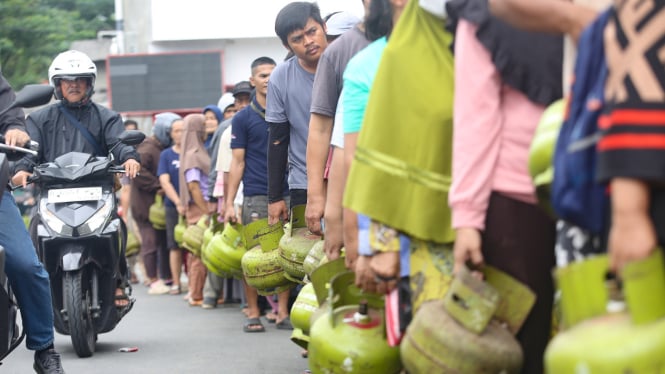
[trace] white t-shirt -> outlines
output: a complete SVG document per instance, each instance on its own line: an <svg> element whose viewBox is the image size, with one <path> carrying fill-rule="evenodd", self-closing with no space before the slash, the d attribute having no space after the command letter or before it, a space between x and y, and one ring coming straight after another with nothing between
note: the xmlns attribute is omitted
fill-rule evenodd
<svg viewBox="0 0 665 374"><path fill-rule="evenodd" d="M219 143L218 154L216 165L216 169L218 172L217 178L223 178L225 173L229 173L232 160L232 150L230 146L231 140L231 133L232 126L228 126L221 135ZM243 186L241 181L234 202L237 205L242 205L243 197L242 190L243 192Z"/></svg>
<svg viewBox="0 0 665 374"><path fill-rule="evenodd" d="M343 109L342 100L344 93L344 89L342 89L340 96L338 100L338 103L334 120L334 124L331 139L331 145L340 148L344 149L344 137L343 114Z"/></svg>

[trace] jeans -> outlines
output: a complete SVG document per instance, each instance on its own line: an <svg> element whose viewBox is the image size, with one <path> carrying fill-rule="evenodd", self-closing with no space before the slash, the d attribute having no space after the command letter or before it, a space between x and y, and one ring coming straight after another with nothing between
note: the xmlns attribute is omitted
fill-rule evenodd
<svg viewBox="0 0 665 374"><path fill-rule="evenodd" d="M4 191L0 208L0 246L4 247L6 256L5 271L19 306L27 338L26 343L28 349L35 350L45 349L52 344L54 339L53 324L53 313L50 288L49 275L37 257L33 243L21 217L19 210L12 195L8 191Z"/></svg>

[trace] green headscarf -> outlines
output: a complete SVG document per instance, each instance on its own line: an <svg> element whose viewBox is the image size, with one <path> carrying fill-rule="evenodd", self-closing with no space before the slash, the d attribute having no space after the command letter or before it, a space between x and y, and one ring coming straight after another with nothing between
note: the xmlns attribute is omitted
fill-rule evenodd
<svg viewBox="0 0 665 374"><path fill-rule="evenodd" d="M454 74L453 56L449 48L453 36L444 28L444 21L418 7L418 1L410 1L395 28L384 52L371 92L344 196L344 206L419 239L441 243L448 243L454 241L454 232L451 226L451 214L448 204L448 193L451 181Z"/></svg>

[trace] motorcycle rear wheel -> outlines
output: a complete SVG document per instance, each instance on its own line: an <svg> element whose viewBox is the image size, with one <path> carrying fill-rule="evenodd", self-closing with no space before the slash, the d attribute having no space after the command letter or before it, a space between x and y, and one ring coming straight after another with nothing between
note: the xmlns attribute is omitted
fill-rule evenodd
<svg viewBox="0 0 665 374"><path fill-rule="evenodd" d="M91 297L90 286L88 282L83 276L83 270L71 272L66 272L63 281L64 299L68 317L69 329L72 343L77 355L82 358L92 356L95 350L96 338L92 316L90 311L91 301Z"/></svg>

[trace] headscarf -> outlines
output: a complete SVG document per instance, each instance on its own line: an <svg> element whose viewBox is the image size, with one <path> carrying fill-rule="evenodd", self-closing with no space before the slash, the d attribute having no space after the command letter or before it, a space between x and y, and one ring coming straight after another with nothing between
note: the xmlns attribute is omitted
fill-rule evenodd
<svg viewBox="0 0 665 374"><path fill-rule="evenodd" d="M418 1L413 0L408 3L394 29L382 55L365 111L362 130L359 134L354 158L348 177L344 197L344 206L415 238L438 243L454 242L455 233L451 225L451 211L448 205L448 191L451 183L454 75L454 61L449 46L453 36L445 30L440 19L420 7ZM405 99L403 92L410 93ZM419 99L427 96L428 100Z"/></svg>
<svg viewBox="0 0 665 374"><path fill-rule="evenodd" d="M519 30L492 15L489 9L487 0L452 0L447 3L448 23L447 27L453 34L460 18L468 21L477 26L476 37L490 53L494 64L504 82L513 88L525 94L531 101L543 105L548 105L562 97L563 36Z"/></svg>
<svg viewBox="0 0 665 374"><path fill-rule="evenodd" d="M226 108L221 109L217 106L212 104L205 107L202 112L204 115L208 110L212 111L215 115L218 121L218 123L221 123L224 119L224 117L222 111L222 110Z"/></svg>
<svg viewBox="0 0 665 374"><path fill-rule="evenodd" d="M181 146L183 150L180 155L179 182L181 187L179 190L180 200L186 205L190 200L190 196L185 177L185 172L190 169L196 168L206 175L209 173L211 160L205 148L203 139L205 136L204 115L200 114L190 114L184 117L184 132Z"/></svg>
<svg viewBox="0 0 665 374"><path fill-rule="evenodd" d="M170 112L163 112L155 115L155 119L154 124L152 130L152 134L162 145L165 148L169 147L172 143L172 140L170 136L170 132L172 123L177 120L182 119L182 117L174 113Z"/></svg>

